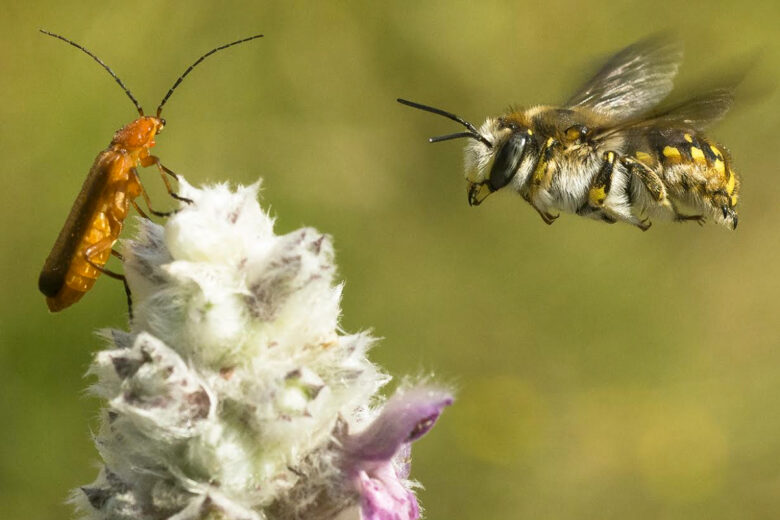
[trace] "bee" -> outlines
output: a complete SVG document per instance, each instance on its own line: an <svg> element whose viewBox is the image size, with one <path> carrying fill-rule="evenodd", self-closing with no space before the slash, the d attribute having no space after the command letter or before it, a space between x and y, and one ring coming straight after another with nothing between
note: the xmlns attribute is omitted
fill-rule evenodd
<svg viewBox="0 0 780 520"><path fill-rule="evenodd" d="M731 158L726 149L703 134L706 128L723 117L733 103L734 86L717 87L665 109L655 108L671 91L682 57L681 45L671 38L656 35L631 45L616 54L562 106L539 105L524 109L511 109L504 115L488 118L479 129L459 116L444 110L398 98L402 104L448 118L464 126L466 131L430 138L430 143L460 138L469 138L465 151L465 172L469 205L476 206L492 193L506 187L519 193L539 214L545 223L552 224L563 211L609 223L626 222L646 231L654 220L693 221L702 224L709 218L733 231L739 222L736 209L740 182L731 165Z"/></svg>

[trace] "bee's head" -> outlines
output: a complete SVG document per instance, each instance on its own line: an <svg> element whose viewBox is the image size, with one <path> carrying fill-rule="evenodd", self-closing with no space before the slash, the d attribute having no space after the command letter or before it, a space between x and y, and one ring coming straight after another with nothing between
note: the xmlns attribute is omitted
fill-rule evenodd
<svg viewBox="0 0 780 520"><path fill-rule="evenodd" d="M469 205L478 205L490 194L508 185L516 175L528 150L534 145L531 129L511 119L512 118L488 118L478 132L493 144L489 147L477 140L470 141L466 147L464 160Z"/></svg>
<svg viewBox="0 0 780 520"><path fill-rule="evenodd" d="M471 140L465 149L465 163L468 201L471 206L478 205L491 193L506 186L517 173L528 145L533 142L530 129L509 118L488 119L479 130L474 125L451 113L435 108L398 98L399 102L408 106L441 115L457 122L466 127L467 131L430 138L429 142L438 142L459 138L467 138Z"/></svg>

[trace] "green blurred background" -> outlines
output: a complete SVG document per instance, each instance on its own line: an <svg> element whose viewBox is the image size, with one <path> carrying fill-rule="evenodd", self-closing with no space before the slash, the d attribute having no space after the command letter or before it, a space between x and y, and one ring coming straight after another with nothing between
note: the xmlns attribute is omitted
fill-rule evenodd
<svg viewBox="0 0 780 520"><path fill-rule="evenodd" d="M281 233L308 224L334 235L341 275L345 282L343 326L350 331L371 328L384 339L371 355L394 375L430 373L457 386L460 399L415 450L413 476L426 485L420 495L429 519L777 519L780 515L780 341L777 304L780 292L778 154L780 99L776 93L738 107L711 134L730 148L743 179L739 229L734 233L715 226L657 224L648 232L565 216L548 228L518 196L495 195L479 208L468 208L462 175L462 141L429 146L426 137L458 130L452 122L397 105L399 96L453 110L476 123L510 105L563 101L603 57L652 31L675 28L688 49L682 83L725 72L730 58L758 49L765 51L754 74L763 85L777 83L780 8L776 2L549 2L151 2L5 3L0 21L0 153L2 157L0 355L0 517L31 520L68 518L67 491L94 479L98 457L89 437L99 403L84 395L86 367L100 343L93 330L126 323L122 286L105 278L79 304L56 316L48 313L36 286L39 269L96 154L107 145L114 130L136 117L130 102L102 69L75 49L35 32L40 26L77 40L108 61L150 112L178 74L202 52L227 41L262 31L266 38L218 55L193 73L165 107L168 125L155 150L164 163L193 182L224 181L250 183L263 176L263 200L277 216ZM154 169L141 173L159 206L169 203Z"/></svg>

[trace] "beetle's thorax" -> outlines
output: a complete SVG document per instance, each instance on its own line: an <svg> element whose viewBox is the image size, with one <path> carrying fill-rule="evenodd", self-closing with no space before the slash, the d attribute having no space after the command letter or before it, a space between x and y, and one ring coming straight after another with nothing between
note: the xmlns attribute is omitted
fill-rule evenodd
<svg viewBox="0 0 780 520"><path fill-rule="evenodd" d="M150 148L155 145L154 137L164 128L165 123L163 119L152 116L142 116L118 130L114 135L111 143L111 147L118 150L123 150L131 153Z"/></svg>

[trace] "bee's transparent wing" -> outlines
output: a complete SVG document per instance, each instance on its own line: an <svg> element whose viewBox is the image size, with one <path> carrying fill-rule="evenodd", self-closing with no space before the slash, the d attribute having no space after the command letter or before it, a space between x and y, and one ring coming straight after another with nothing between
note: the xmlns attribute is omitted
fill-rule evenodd
<svg viewBox="0 0 780 520"><path fill-rule="evenodd" d="M625 135L638 129L655 127L666 128L671 128L675 127L693 130L702 131L722 118L729 111L734 99L734 87L721 87L699 95L643 118L632 120L607 128L592 136L592 140L604 142L619 135Z"/></svg>
<svg viewBox="0 0 780 520"><path fill-rule="evenodd" d="M703 130L723 117L728 111L733 103L734 97L734 88L722 87L694 97L671 107L648 119L648 122L664 124L670 126L681 125L698 130Z"/></svg>
<svg viewBox="0 0 780 520"><path fill-rule="evenodd" d="M677 72L682 56L682 47L677 41L666 35L656 35L629 46L611 58L592 79L585 83L575 95L567 102L567 106L588 108L609 118L614 122L623 121L637 116L653 107L669 94L673 86L673 79Z"/></svg>

